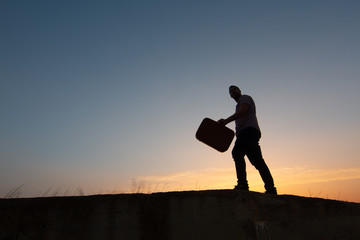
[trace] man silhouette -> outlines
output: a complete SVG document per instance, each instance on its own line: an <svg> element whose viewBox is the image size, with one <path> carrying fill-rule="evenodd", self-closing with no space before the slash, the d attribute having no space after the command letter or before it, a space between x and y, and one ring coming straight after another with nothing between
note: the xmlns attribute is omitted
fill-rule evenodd
<svg viewBox="0 0 360 240"><path fill-rule="evenodd" d="M277 193L272 176L262 156L261 149L258 142L261 136L261 132L258 123L256 115L256 108L255 103L250 96L241 94L241 90L236 86L229 86L229 95L237 102L235 113L226 119L220 119L218 122L225 125L235 120L236 130L236 139L232 154L235 164L238 182L234 189L243 190L249 190L246 173L245 154L252 165L258 170L265 185L266 193L273 194L277 194Z"/></svg>

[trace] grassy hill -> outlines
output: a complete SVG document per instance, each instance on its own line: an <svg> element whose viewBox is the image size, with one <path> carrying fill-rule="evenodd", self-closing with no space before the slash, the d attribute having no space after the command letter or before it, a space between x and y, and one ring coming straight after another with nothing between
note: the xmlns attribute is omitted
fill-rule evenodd
<svg viewBox="0 0 360 240"><path fill-rule="evenodd" d="M164 193L103 195L68 197L23 198L11 199L0 199L0 239L102 239L123 239L128 240L137 239L156 240L167 239L186 240L190 239L205 240L233 240L244 239L248 240L289 239L293 240L308 239L342 239L360 239L360 204L315 198L309 198L287 195L280 195L276 196L253 192L226 190L210 190L204 191L170 192Z"/></svg>

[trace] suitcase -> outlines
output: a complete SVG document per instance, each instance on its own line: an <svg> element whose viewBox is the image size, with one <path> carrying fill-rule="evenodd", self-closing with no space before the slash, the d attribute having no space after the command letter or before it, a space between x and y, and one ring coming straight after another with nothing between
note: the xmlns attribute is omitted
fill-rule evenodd
<svg viewBox="0 0 360 240"><path fill-rule="evenodd" d="M234 137L234 131L219 123L209 118L204 118L199 127L196 133L196 138L200 141L217 150L221 152L223 152L227 151Z"/></svg>

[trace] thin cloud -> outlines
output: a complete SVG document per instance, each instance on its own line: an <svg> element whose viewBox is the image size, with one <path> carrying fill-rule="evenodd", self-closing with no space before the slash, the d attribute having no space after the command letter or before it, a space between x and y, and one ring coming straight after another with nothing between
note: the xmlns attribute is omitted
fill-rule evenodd
<svg viewBox="0 0 360 240"><path fill-rule="evenodd" d="M343 180L360 179L360 168L354 168L332 169L313 169L303 168L297 167L299 168L290 168L274 169L273 174L278 177L278 182L281 182L282 185L298 184L317 183L321 183L335 181Z"/></svg>
<svg viewBox="0 0 360 240"><path fill-rule="evenodd" d="M160 175L142 176L137 178L150 184L166 184L170 190L174 188L179 188L180 185L182 189L191 189L195 187L198 189L232 188L236 181L235 169L231 168L211 168L202 170L178 172L170 174ZM314 183L321 183L342 180L360 179L360 168L327 169L312 169L301 167L295 167L293 168L280 168L271 170L276 184L280 186ZM258 187L263 185L260 177L258 173L255 169L248 169L248 178L250 186Z"/></svg>

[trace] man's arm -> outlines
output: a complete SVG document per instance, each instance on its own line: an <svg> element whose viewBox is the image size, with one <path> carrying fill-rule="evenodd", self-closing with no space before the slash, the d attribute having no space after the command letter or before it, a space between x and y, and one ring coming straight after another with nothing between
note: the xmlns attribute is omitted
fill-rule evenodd
<svg viewBox="0 0 360 240"><path fill-rule="evenodd" d="M224 125L225 125L241 117L246 114L249 108L249 104L245 103L244 103L242 104L241 104L238 110L232 115L226 119L222 119L218 120L218 122Z"/></svg>

